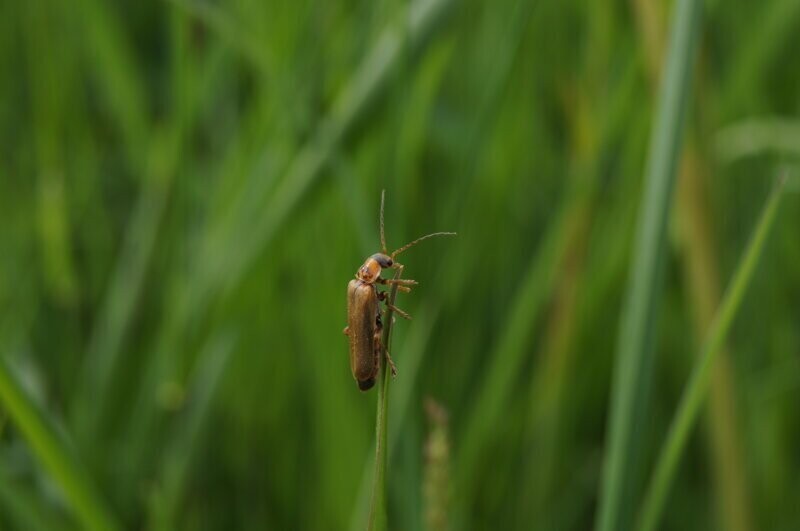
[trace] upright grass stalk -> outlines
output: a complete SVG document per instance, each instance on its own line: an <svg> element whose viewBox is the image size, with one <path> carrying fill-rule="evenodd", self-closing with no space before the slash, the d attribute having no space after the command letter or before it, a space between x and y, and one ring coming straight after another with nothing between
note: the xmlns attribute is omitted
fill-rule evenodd
<svg viewBox="0 0 800 531"><path fill-rule="evenodd" d="M9 366L4 358L0 356L0 402L27 441L33 454L40 462L60 488L83 528L94 531L106 531L120 529L116 521L91 483L87 474L80 466L57 435L56 429L39 410Z"/></svg>
<svg viewBox="0 0 800 531"><path fill-rule="evenodd" d="M409 412L413 389L419 373L423 355L440 311L438 305L431 310L431 306L423 306L415 320L416 326L411 328L404 344L403 369L403 378L395 384L392 406L393 428L387 428L388 435L385 447L387 452L386 460L391 460L393 454L396 450L401 431ZM368 520L370 505L370 488L374 477L372 464L367 457L364 463L362 478L358 491L349 527L350 531L361 531L365 526Z"/></svg>
<svg viewBox="0 0 800 531"><path fill-rule="evenodd" d="M687 95L691 79L695 42L701 12L699 0L678 0L671 34L669 52L650 149L638 225L639 229L635 247L626 301L623 310L613 381L605 460L596 526L599 531L615 531L628 529L630 514L622 509L632 506L632 488L636 459L638 433L644 414L652 362L652 335L657 313L658 299L665 242L665 231L680 150Z"/></svg>
<svg viewBox="0 0 800 531"><path fill-rule="evenodd" d="M378 382L378 393L376 423L376 448L375 471L373 479L373 488L368 523L368 531L374 531L383 530L387 528L386 512L386 485L387 451L388 401L391 370L388 369L388 360L387 353L390 347L391 332L393 327L393 310L398 284L393 284L390 289L388 302L384 322L384 328L381 340L383 347L380 360L380 376ZM394 279L400 279L402 272L402 268L395 271Z"/></svg>
<svg viewBox="0 0 800 531"><path fill-rule="evenodd" d="M679 217L681 248L680 257L686 282L687 300L693 309L692 314L698 347L710 329L722 297L716 243L704 176L710 174L707 156L698 148L697 137L703 134L698 124L694 123L694 135L690 133L677 178L676 212ZM735 399L736 382L728 354L723 346L712 372L707 417L708 449L713 465L713 488L715 492L717 517L721 526L730 531L749 531L753 529L751 503L747 485L747 474L743 462L739 424ZM660 5L646 0L635 0L633 8L640 36L647 52L647 69L653 88L657 87L661 59L664 55L665 26ZM695 98L702 106L704 91L700 90Z"/></svg>
<svg viewBox="0 0 800 531"><path fill-rule="evenodd" d="M651 479L644 501L638 527L639 531L651 531L655 529L661 514L664 502L692 427L705 397L708 387L714 360L721 349L754 272L769 232L773 224L783 191L785 178L781 177L775 187L765 207L748 246L741 260L706 339L701 356L697 358L689 381L685 389L657 463L655 472Z"/></svg>

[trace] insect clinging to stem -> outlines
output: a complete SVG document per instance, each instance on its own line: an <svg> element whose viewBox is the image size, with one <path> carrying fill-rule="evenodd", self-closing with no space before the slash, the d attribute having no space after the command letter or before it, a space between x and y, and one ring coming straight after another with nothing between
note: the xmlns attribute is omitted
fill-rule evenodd
<svg viewBox="0 0 800 531"><path fill-rule="evenodd" d="M381 195L380 224L381 252L371 255L357 271L354 279L349 282L347 290L347 325L344 330L349 339L350 364L352 373L361 391L366 391L373 387L380 367L381 357L384 351L394 377L396 373L396 368L382 340L383 326L379 301L383 301L389 309L406 319L412 319L408 314L391 304L388 291L378 291L377 284L396 286L398 291L410 292L412 286L417 284L416 280L397 278L385 279L380 276L383 269L389 268L397 270L402 273L404 266L395 261L395 257L423 240L436 236L457 235L453 232L436 232L420 237L388 254L384 231L384 191Z"/></svg>

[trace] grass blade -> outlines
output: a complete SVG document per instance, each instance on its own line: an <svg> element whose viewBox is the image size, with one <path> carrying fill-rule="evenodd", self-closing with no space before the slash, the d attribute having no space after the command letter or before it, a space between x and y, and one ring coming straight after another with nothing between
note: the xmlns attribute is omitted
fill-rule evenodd
<svg viewBox="0 0 800 531"><path fill-rule="evenodd" d="M39 490L32 488L21 481L17 480L6 470L3 463L0 467L0 507L3 515L12 524L12 528L34 531L74 531L75 527L65 520L62 512L53 510L52 506L49 506Z"/></svg>
<svg viewBox="0 0 800 531"><path fill-rule="evenodd" d="M381 357L380 377L378 381L378 392L376 424L376 450L375 471L373 481L373 489L367 529L371 531L386 529L386 474L387 460L388 406L389 384L391 379L387 353L390 347L391 333L393 326L393 312L391 308L394 304L397 292L397 283L391 286L384 322L385 326L381 340L384 346ZM398 269L393 278L399 279L402 273L402 269Z"/></svg>
<svg viewBox="0 0 800 531"><path fill-rule="evenodd" d="M94 488L85 472L77 462L60 439L56 430L37 407L9 366L5 358L0 357L0 401L28 443L32 452L59 486L83 528L91 530L114 530L119 528L114 518Z"/></svg>
<svg viewBox="0 0 800 531"><path fill-rule="evenodd" d="M472 409L472 413L460 437L461 447L456 459L458 464L454 472L457 476L456 484L474 484L475 466L480 458L483 442L482 434L490 433L494 422L507 400L509 385L524 360L525 350L531 334L530 330L538 321L545 303L551 292L551 287L555 282L557 267L563 257L571 211L572 199L566 204L545 235L539 249L526 267L518 294L509 312L508 323L489 357L495 360L476 394L479 398Z"/></svg>
<svg viewBox="0 0 800 531"><path fill-rule="evenodd" d="M175 529L178 525L180 504L183 500L191 470L192 461L198 453L197 447L205 440L202 436L204 430L208 429L208 420L211 413L213 402L230 361L237 339L234 334L224 330L212 338L201 355L187 386L190 403L176 423L174 432L166 446L160 467L162 473L160 494L156 499L152 513L153 529Z"/></svg>
<svg viewBox="0 0 800 531"><path fill-rule="evenodd" d="M715 142L715 150L720 160L726 163L732 163L742 158L756 156L771 152L779 155L794 156L800 155L800 122L793 118L751 118L723 128L716 135Z"/></svg>
<svg viewBox="0 0 800 531"><path fill-rule="evenodd" d="M679 156L686 102L691 77L695 44L701 10L698 0L680 0L677 4L670 42L670 47L646 173L643 201L628 290L622 317L613 381L605 460L596 526L601 531L614 531L628 528L629 515L623 513L623 506L629 506L632 477L630 463L631 454L636 448L636 430L642 420L652 355L652 333L656 315L661 266L665 245L665 230Z"/></svg>
<svg viewBox="0 0 800 531"><path fill-rule="evenodd" d="M741 260L705 342L701 356L696 361L689 381L684 391L677 411L660 455L643 504L641 516L638 527L640 531L654 530L658 522L669 487L676 471L678 462L707 390L714 360L724 342L754 272L768 235L775 219L778 206L783 193L785 179L781 178L772 193L764 209L755 231Z"/></svg>
<svg viewBox="0 0 800 531"><path fill-rule="evenodd" d="M392 428L388 429L387 452L387 460L391 460L396 450L403 426L407 421L414 387L418 379L424 353L440 311L438 307L425 306L419 313L404 345L402 358L403 362L403 368L402 378L395 384L394 393L394 398L391 403L391 416L395 419ZM371 461L367 457L364 464L364 471L351 518L349 529L353 531L365 529L370 507L369 491L374 471Z"/></svg>
<svg viewBox="0 0 800 531"><path fill-rule="evenodd" d="M706 153L698 147L696 138L704 136L702 129L695 123L694 134L686 133L690 138L683 155L678 175L676 201L681 247L679 253L687 285L688 307L693 309L692 313L698 350L711 327L722 297L714 225L704 176L712 174ZM717 518L723 528L732 531L752 531L752 511L739 427L740 421L735 402L736 380L724 346L712 372L707 421L708 450L712 463L712 487L715 493ZM664 26L659 5L645 0L638 0L633 4L640 35L647 48L647 67L654 89L657 83L661 59L664 55ZM707 104L706 90L700 90L694 98L699 106Z"/></svg>

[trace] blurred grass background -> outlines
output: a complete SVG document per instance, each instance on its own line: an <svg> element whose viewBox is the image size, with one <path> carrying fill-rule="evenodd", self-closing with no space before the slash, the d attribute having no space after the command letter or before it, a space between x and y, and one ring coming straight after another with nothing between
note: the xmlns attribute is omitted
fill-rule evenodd
<svg viewBox="0 0 800 531"><path fill-rule="evenodd" d="M373 460L375 393L359 394L348 370L344 288L365 257L378 249L379 190L386 188L386 230L390 249L431 230L455 230L458 238L427 241L407 253L405 275L421 284L397 303L416 318L396 325L392 353L400 372L391 389L387 518L391 529L428 529L440 524L438 499L452 529L590 529L598 509L612 374L646 162L673 4L640 0L608 3L445 0L330 2L276 0L116 2L0 2L0 213L0 400L0 525L10 529L363 529ZM657 293L653 376L643 383L645 414L628 467L631 486L624 510L634 513L699 347L780 167L795 173L800 155L800 68L800 3L793 0L711 2L704 5L679 170L668 227L663 289ZM791 192L785 199L724 351L713 369L709 401L678 470L661 529L789 530L798 528L800 338L800 198ZM446 464L426 459L425 397L434 397L447 414L433 429ZM423 494L444 481L450 493Z"/></svg>

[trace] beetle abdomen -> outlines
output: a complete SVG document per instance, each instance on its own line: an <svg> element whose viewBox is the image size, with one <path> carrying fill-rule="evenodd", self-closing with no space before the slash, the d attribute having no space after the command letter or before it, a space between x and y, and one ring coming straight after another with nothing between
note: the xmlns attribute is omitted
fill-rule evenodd
<svg viewBox="0 0 800 531"><path fill-rule="evenodd" d="M379 362L379 352L376 346L375 337L380 337L379 322L379 311L377 295L373 285L355 279L350 281L347 292L348 337L349 341L351 370L354 377L357 381L361 390L366 390L374 386L374 379L378 372Z"/></svg>

